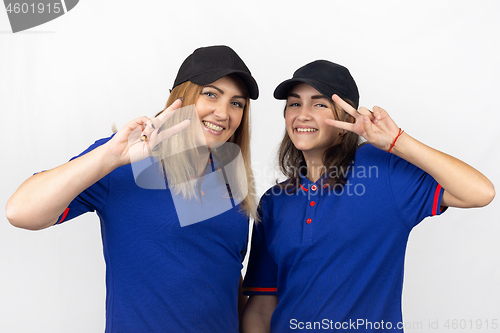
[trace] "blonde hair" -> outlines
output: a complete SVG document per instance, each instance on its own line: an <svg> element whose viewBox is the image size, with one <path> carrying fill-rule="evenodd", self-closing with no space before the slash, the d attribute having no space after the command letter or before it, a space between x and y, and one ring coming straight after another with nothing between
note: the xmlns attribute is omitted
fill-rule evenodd
<svg viewBox="0 0 500 333"><path fill-rule="evenodd" d="M200 154L196 148L196 128L190 126L185 130L166 140L160 149L156 149L163 157L168 156L171 157L161 159L169 181L169 187L175 195L181 193L184 198L191 198L196 197L196 192L192 182L192 175L198 175L204 170L197 170L201 167L197 162ZM247 96L240 125L228 142L238 145L242 155L243 165L235 167L240 171L244 166L245 174L239 171L236 175L232 172L228 175L231 179L230 183L238 187L232 189L232 193L248 193L241 204L242 209L247 216L257 219L257 206L255 190L255 183L251 167L250 146L250 101ZM182 96L182 107L195 105L204 87L188 81L177 86L172 90L167 102L165 109ZM188 118L187 112L177 112L163 125L168 127ZM216 158L225 165L224 159L231 159L235 156L229 156L223 144L222 149L217 148ZM172 152L180 152L172 155ZM155 115L161 114L164 110Z"/></svg>

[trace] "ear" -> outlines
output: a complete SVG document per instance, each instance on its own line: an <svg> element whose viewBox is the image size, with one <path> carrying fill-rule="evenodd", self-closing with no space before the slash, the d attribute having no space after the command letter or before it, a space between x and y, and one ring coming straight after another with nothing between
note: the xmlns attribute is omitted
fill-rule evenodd
<svg viewBox="0 0 500 333"><path fill-rule="evenodd" d="M338 136L332 145L332 147L335 146L337 146L341 144L343 139L344 139L344 137L347 132L346 130L341 130L338 135Z"/></svg>

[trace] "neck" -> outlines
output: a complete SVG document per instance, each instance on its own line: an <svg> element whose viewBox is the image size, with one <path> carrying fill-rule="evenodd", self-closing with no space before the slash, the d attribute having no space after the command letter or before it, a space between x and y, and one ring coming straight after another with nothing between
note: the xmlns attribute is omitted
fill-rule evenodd
<svg viewBox="0 0 500 333"><path fill-rule="evenodd" d="M322 175L323 170L324 172L323 158L322 153L320 156L303 153L307 167L307 173L306 177L312 182L316 182Z"/></svg>
<svg viewBox="0 0 500 333"><path fill-rule="evenodd" d="M196 176L200 177L204 173L208 163L209 163L210 153L210 149L202 149L198 148L198 158L196 162L195 160L196 166L196 170L198 170L198 175Z"/></svg>

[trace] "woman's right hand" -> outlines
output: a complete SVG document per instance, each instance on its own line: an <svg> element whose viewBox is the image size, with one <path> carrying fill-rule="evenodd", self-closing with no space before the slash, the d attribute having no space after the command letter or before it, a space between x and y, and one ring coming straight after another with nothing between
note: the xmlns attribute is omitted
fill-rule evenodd
<svg viewBox="0 0 500 333"><path fill-rule="evenodd" d="M120 166L139 161L149 156L152 149L158 144L185 129L192 123L189 119L183 121L169 128L165 129L158 133L161 127L177 110L181 105L182 101L178 99L165 110L161 114L154 118L142 117L137 118L129 122L119 131L113 137L106 145L111 157L115 159L117 166Z"/></svg>
<svg viewBox="0 0 500 333"><path fill-rule="evenodd" d="M146 158L149 154L150 148L188 127L191 120L185 120L176 125L158 132L158 130L165 121L172 116L182 103L179 99L157 117L150 119L146 117L137 118L128 123L110 140L106 143L81 156L55 168L37 174L27 179L16 191L8 201L5 209L6 215L11 224L18 227L33 230L39 230L53 225L75 197L90 186L120 166ZM142 140L143 134L146 139Z"/></svg>

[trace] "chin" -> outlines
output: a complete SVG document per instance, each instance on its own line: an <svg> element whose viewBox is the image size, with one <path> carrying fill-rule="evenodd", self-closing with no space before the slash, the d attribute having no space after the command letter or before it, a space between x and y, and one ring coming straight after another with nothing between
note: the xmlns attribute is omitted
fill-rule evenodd
<svg viewBox="0 0 500 333"><path fill-rule="evenodd" d="M215 149L223 145L226 141L207 141L207 144L210 149Z"/></svg>
<svg viewBox="0 0 500 333"><path fill-rule="evenodd" d="M296 149L300 150L301 151L307 151L313 148L314 147L306 146L308 145L303 145L297 144L299 145L294 145Z"/></svg>
<svg viewBox="0 0 500 333"><path fill-rule="evenodd" d="M311 142L307 140L296 140L295 143L292 139L292 142L297 149L302 150L306 150L314 148Z"/></svg>

